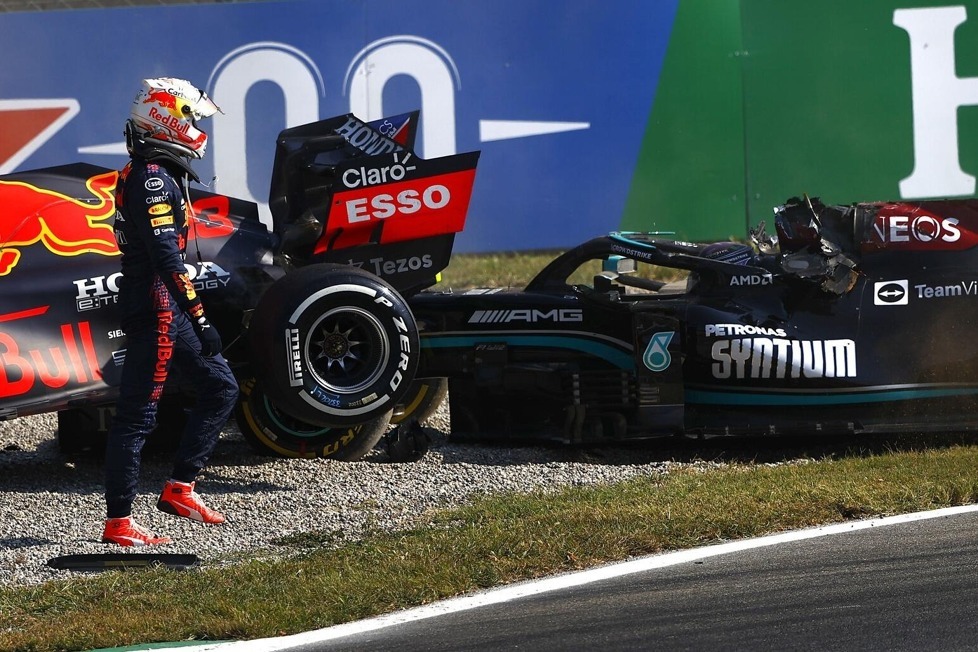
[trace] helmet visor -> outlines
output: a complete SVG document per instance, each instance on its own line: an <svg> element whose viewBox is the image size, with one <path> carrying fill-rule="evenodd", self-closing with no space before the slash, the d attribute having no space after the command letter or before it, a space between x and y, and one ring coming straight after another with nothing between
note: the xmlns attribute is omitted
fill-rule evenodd
<svg viewBox="0 0 978 652"><path fill-rule="evenodd" d="M219 107L209 98L203 90L197 89L199 95L198 99L188 100L185 106L185 111L188 110L194 121L213 116L216 113L221 111Z"/></svg>

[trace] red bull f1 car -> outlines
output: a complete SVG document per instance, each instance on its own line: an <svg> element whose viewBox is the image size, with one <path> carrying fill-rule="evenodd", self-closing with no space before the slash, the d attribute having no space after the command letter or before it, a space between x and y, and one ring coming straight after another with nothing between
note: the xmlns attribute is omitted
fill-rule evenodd
<svg viewBox="0 0 978 652"><path fill-rule="evenodd" d="M413 150L420 113L414 112L367 123L350 114L284 130L278 137L269 198L273 230L261 223L257 204L217 194L191 190L193 210L186 263L189 275L226 343L224 353L243 386L237 419L246 437L261 450L287 456L327 456L354 460L373 448L392 419L428 414L444 396L445 381L415 382L420 353L418 330L406 298L432 285L450 260L455 234L464 228L479 152L422 160ZM107 430L127 348L116 308L120 267L113 226L116 171L78 163L0 176L0 419L58 411L60 444L67 449L87 447L90 439ZM186 400L179 378L174 378L161 413L179 415Z"/></svg>
<svg viewBox="0 0 978 652"><path fill-rule="evenodd" d="M280 455L359 459L396 423L414 424L449 395L452 438L604 444L659 436L862 432L971 428L978 396L978 350L968 333L978 295L978 273L972 263L978 239L978 203L972 200L824 205L805 196L775 209L773 234L758 226L749 243L688 244L648 233L613 233L592 239L556 257L523 289L438 290L437 274L449 264L455 234L464 228L478 152L422 161L412 150L417 113L368 124L349 114L286 130L278 138L269 201L274 228L266 230L253 203L201 191L192 195L196 214L186 266L227 344L224 352L243 385L237 420L245 436L261 450ZM112 232L114 171L75 164L0 176L0 419L57 410L61 445L69 447L106 427L125 354L125 337L114 311L119 265ZM171 397L177 406L187 399L175 381Z"/></svg>

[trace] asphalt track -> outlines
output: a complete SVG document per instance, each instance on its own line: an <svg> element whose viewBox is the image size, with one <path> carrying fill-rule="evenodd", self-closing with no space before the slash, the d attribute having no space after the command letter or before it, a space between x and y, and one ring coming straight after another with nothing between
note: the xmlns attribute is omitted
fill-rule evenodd
<svg viewBox="0 0 978 652"><path fill-rule="evenodd" d="M852 522L654 556L502 588L384 616L287 637L168 648L178 652L237 652L373 650L405 651L531 649L535 651L604 649L611 650L978 650L978 504L928 512Z"/></svg>

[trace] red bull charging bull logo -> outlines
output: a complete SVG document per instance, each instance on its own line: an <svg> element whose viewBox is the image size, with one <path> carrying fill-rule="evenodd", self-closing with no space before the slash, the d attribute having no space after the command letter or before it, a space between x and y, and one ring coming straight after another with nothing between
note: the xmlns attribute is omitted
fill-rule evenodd
<svg viewBox="0 0 978 652"><path fill-rule="evenodd" d="M169 92L164 90L150 90L147 95L146 99L142 100L142 104L154 103L163 108L169 110L171 114L180 117L177 108L177 98Z"/></svg>
<svg viewBox="0 0 978 652"><path fill-rule="evenodd" d="M118 172L112 171L90 177L85 184L91 196L80 199L18 181L0 181L0 277L8 275L18 264L23 249L40 243L52 253L61 256L73 256L91 253L110 256L119 255L112 219L115 209L113 193L117 182Z"/></svg>

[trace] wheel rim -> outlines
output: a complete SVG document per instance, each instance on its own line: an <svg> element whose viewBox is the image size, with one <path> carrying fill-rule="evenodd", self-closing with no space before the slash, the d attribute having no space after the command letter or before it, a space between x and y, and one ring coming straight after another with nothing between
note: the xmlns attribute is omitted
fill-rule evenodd
<svg viewBox="0 0 978 652"><path fill-rule="evenodd" d="M330 432L333 428L313 425L293 417L280 411L264 394L260 399L263 401L264 411L277 428L291 436L298 438L313 438L321 436Z"/></svg>
<svg viewBox="0 0 978 652"><path fill-rule="evenodd" d="M336 394L350 394L355 393L373 384L384 371L384 362L390 353L390 342L382 325L376 317L364 309L346 306L333 309L320 316L308 331L305 347L306 359L310 361L312 373L323 387Z"/></svg>

